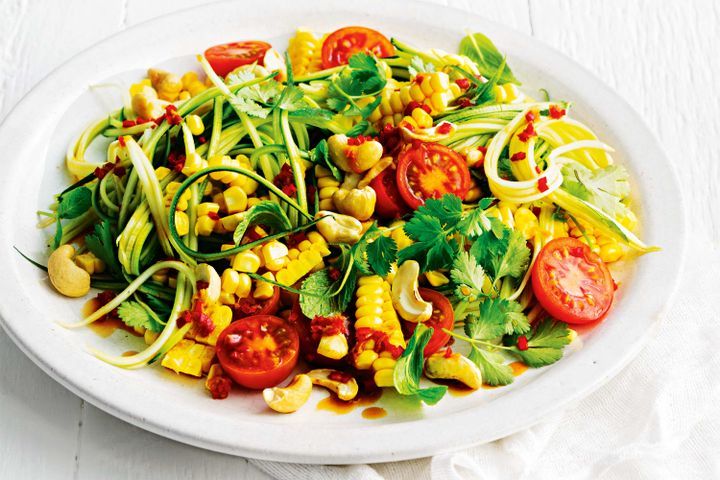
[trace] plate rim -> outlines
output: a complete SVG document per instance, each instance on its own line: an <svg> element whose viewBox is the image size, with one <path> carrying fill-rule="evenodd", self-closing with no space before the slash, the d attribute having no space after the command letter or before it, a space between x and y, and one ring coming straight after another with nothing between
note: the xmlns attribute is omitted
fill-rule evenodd
<svg viewBox="0 0 720 480"><path fill-rule="evenodd" d="M521 426L515 422L497 430L496 434L482 439L463 437L448 438L444 434L420 442L396 443L392 449L384 448L369 452L346 447L335 452L330 456L322 451L308 451L306 442L301 450L296 443L289 448L267 443L268 438L263 438L262 445L230 445L183 431L145 417L127 406L123 407L84 387L59 365L55 365L29 341L9 318L17 310L14 299L0 303L0 323L10 338L33 362L54 379L80 397L110 414L139 427L172 439L211 450L265 460L295 461L305 463L358 463L405 460L454 450L498 439L535 424L550 410L556 410L595 391L621 371L639 352L657 329L660 321L671 304L679 285L679 273L683 267L687 243L686 222L683 212L685 203L675 167L666 156L659 141L634 108L587 69L563 53L527 34L484 18L477 14L455 8L415 1L406 3L403 8L415 6L419 11L432 12L444 11L443 15L464 18L464 23L474 22L484 31L493 30L517 37L521 43L533 43L533 48L563 63L600 89L600 93L622 109L622 115L638 123L637 128L660 155L662 166L669 168L665 179L671 186L678 205L674 212L679 217L681 226L675 236L677 242L673 247L679 258L671 265L674 283L666 288L665 302L652 316L648 329L605 370L603 375L588 382L552 407L537 411L524 419ZM178 18L209 9L221 10L243 2L231 0L179 10L160 19L150 19L101 40L72 57L48 74L23 96L7 114L0 127L0 145L14 132L15 115L28 117L33 104L38 104L52 80L69 75L75 66L118 40L147 29L155 22L169 23ZM458 416L472 417L462 411L438 418L414 420L387 425L368 425L358 437L371 438L387 433L391 436L414 428L414 423L439 427ZM383 1L371 0L361 7L363 12L379 11L387 6ZM7 248L0 250L0 265L13 268L14 259ZM263 8L287 8L287 1L271 0L264 3ZM329 0L322 0L314 5L344 11ZM0 233L3 246L11 246L10 237L4 228ZM0 224L7 225L8 213L0 211ZM10 174L0 180L1 186L16 175ZM12 165L14 173L18 166L16 160ZM446 443L439 446L439 439ZM4 277L0 283L8 283ZM458 27L458 36L463 35Z"/></svg>

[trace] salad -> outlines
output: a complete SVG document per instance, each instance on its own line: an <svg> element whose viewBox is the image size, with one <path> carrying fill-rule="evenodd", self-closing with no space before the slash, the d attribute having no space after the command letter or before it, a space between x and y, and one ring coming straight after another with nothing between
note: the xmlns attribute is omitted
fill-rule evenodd
<svg viewBox="0 0 720 480"><path fill-rule="evenodd" d="M557 362L577 335L571 327L603 320L611 308L616 287L608 266L630 255L654 251L634 234L638 222L631 208L628 172L613 162L612 149L570 114L571 105L541 90L529 96L495 45L481 32L464 37L456 55L436 49L423 50L364 27L345 27L324 36L298 29L283 54L264 41L244 41L215 46L198 55L198 69L182 73L150 68L145 79L122 89L122 105L88 126L68 148L65 164L74 181L42 215L41 226L54 229L46 272L52 285L62 296L85 297L94 289L96 310L69 329L114 319L145 339L145 349L120 356L92 349L97 359L128 369L155 365L202 380L213 399L227 398L233 389L260 390L271 410L294 413L309 399L313 386L326 388L343 401L353 400L360 392L387 388L430 405L439 402L452 382L474 389L511 384L514 378L511 361L536 369ZM95 141L108 152L100 164L85 155Z"/></svg>

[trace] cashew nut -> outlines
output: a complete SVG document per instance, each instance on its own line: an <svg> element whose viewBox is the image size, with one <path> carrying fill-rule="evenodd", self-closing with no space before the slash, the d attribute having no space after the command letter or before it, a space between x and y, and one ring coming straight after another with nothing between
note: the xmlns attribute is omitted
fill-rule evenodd
<svg viewBox="0 0 720 480"><path fill-rule="evenodd" d="M418 279L420 267L417 261L409 260L400 265L394 278L392 284L392 299L393 305L400 316L404 319L411 322L423 322L429 319L432 315L433 307L431 302L424 301L419 293L418 286Z"/></svg>
<svg viewBox="0 0 720 480"><path fill-rule="evenodd" d="M343 188L339 188L333 195L332 199L339 212L349 215L361 221L368 220L374 212L376 201L376 192L372 187L367 186L361 189L355 188L350 190Z"/></svg>
<svg viewBox="0 0 720 480"><path fill-rule="evenodd" d="M91 278L89 273L74 263L73 258L75 254L75 248L71 245L62 245L51 254L48 261L48 274L51 283L58 292L69 297L81 297L87 294L90 289Z"/></svg>
<svg viewBox="0 0 720 480"><path fill-rule="evenodd" d="M477 365L466 357L458 353L454 353L446 357L444 352L439 352L428 357L425 363L425 373L428 378L456 380L464 384L473 389L478 389L482 384L482 375Z"/></svg>
<svg viewBox="0 0 720 480"><path fill-rule="evenodd" d="M183 88L183 84L182 80L179 76L163 70L155 69L148 69L148 76L154 89L156 90L159 98L171 102L176 100Z"/></svg>
<svg viewBox="0 0 720 480"><path fill-rule="evenodd" d="M310 378L313 384L324 387L335 393L340 400L347 401L354 399L358 393L358 385L355 378L332 369L316 369L308 372L307 374ZM347 375L348 380L344 381L337 380L329 378L334 374L341 376Z"/></svg>
<svg viewBox="0 0 720 480"><path fill-rule="evenodd" d="M361 238L363 227L359 220L353 217L329 211L318 211L315 217L317 219L322 218L317 224L318 232L325 238L327 242L334 243L347 243L354 244Z"/></svg>
<svg viewBox="0 0 720 480"><path fill-rule="evenodd" d="M270 408L280 413L291 413L296 411L309 400L312 389L312 382L310 376L301 374L296 376L290 384L285 387L279 387L265 388L262 393L265 401Z"/></svg>
<svg viewBox="0 0 720 480"><path fill-rule="evenodd" d="M283 81L287 80L287 70L284 58L282 56L277 50L271 48L266 51L263 60L263 64L265 68L271 72L276 70L278 73L275 78L275 79L279 81Z"/></svg>
<svg viewBox="0 0 720 480"><path fill-rule="evenodd" d="M346 172L362 173L374 166L382 157L383 147L378 141L372 140L365 141L359 145L349 145L347 136L343 134L335 134L328 138L328 151L331 158L339 168Z"/></svg>
<svg viewBox="0 0 720 480"><path fill-rule="evenodd" d="M205 297L208 301L213 303L218 301L221 293L221 279L216 270L209 264L204 263L202 264L198 264L195 270L196 280L199 282L205 282L209 285L204 289L205 293Z"/></svg>
<svg viewBox="0 0 720 480"><path fill-rule="evenodd" d="M170 104L169 103L158 98L157 93L152 87L144 86L141 91L135 94L132 98L132 108L137 116L147 119L151 119L163 116L165 107Z"/></svg>

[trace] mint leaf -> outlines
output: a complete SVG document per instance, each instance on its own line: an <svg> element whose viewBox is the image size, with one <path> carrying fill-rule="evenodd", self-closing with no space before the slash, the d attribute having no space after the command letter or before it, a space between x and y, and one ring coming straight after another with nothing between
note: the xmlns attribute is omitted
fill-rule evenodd
<svg viewBox="0 0 720 480"><path fill-rule="evenodd" d="M343 181L343 175L331 159L330 160L328 147L326 139L322 139L310 153L310 161L315 164L319 165L328 169L337 181Z"/></svg>
<svg viewBox="0 0 720 480"><path fill-rule="evenodd" d="M348 307L353 295L356 286L357 276L351 271L347 281L339 293L336 293L342 282L342 278L334 282L330 277L327 269L323 269L308 276L302 284L299 299L300 306L302 311L305 316L312 319L316 316L328 316L337 313L344 312Z"/></svg>
<svg viewBox="0 0 720 480"><path fill-rule="evenodd" d="M92 190L84 186L81 186L70 191L60 197L57 212L58 218L63 219L71 219L76 218L87 212L92 206Z"/></svg>
<svg viewBox="0 0 720 480"><path fill-rule="evenodd" d="M502 73L499 75L498 82L499 84L509 83L520 84L513 74L509 66L505 65L505 61L504 57L490 39L482 33L475 33L465 37L461 42L459 48L459 53L468 57L475 62L481 74L488 79L492 78L499 69Z"/></svg>
<svg viewBox="0 0 720 480"><path fill-rule="evenodd" d="M423 324L419 324L409 340L406 348L395 365L393 373L393 380L395 388L401 395L415 396L428 405L434 405L444 396L447 391L447 387L443 386L424 388L420 388L419 382L422 375L424 362L424 350L433 333L433 329L427 327Z"/></svg>
<svg viewBox="0 0 720 480"><path fill-rule="evenodd" d="M236 228L233 234L233 240L237 246L239 245L245 233L251 224L258 225L262 225L271 229L276 233L282 231L291 229L292 225L285 212L279 204L268 200L266 200L257 204L242 214L241 219Z"/></svg>

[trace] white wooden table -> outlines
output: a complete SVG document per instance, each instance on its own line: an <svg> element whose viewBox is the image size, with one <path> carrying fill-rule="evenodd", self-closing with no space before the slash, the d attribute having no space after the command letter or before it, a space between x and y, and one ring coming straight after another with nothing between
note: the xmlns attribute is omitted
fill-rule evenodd
<svg viewBox="0 0 720 480"><path fill-rule="evenodd" d="M710 0L687 2L662 1L584 0L434 0L439 3L480 13L491 19L527 33L569 55L600 77L640 112L665 145L670 158L678 162L681 183L694 186L685 192L694 234L689 248L711 245L717 248L720 235L720 204L717 186L720 176L720 166L716 148L720 126L720 97L715 90L720 73L720 28L720 3ZM0 329L0 479L93 479L136 478L173 479L218 478L269 478L245 460L204 451L167 440L124 423L85 403L49 378L19 351ZM0 119L4 118L27 90L65 60L99 40L135 24L172 11L201 3L191 0L74 0L70 1L0 0ZM393 466L378 466L379 472L398 477L419 479L429 477L426 460L409 464L403 474Z"/></svg>

